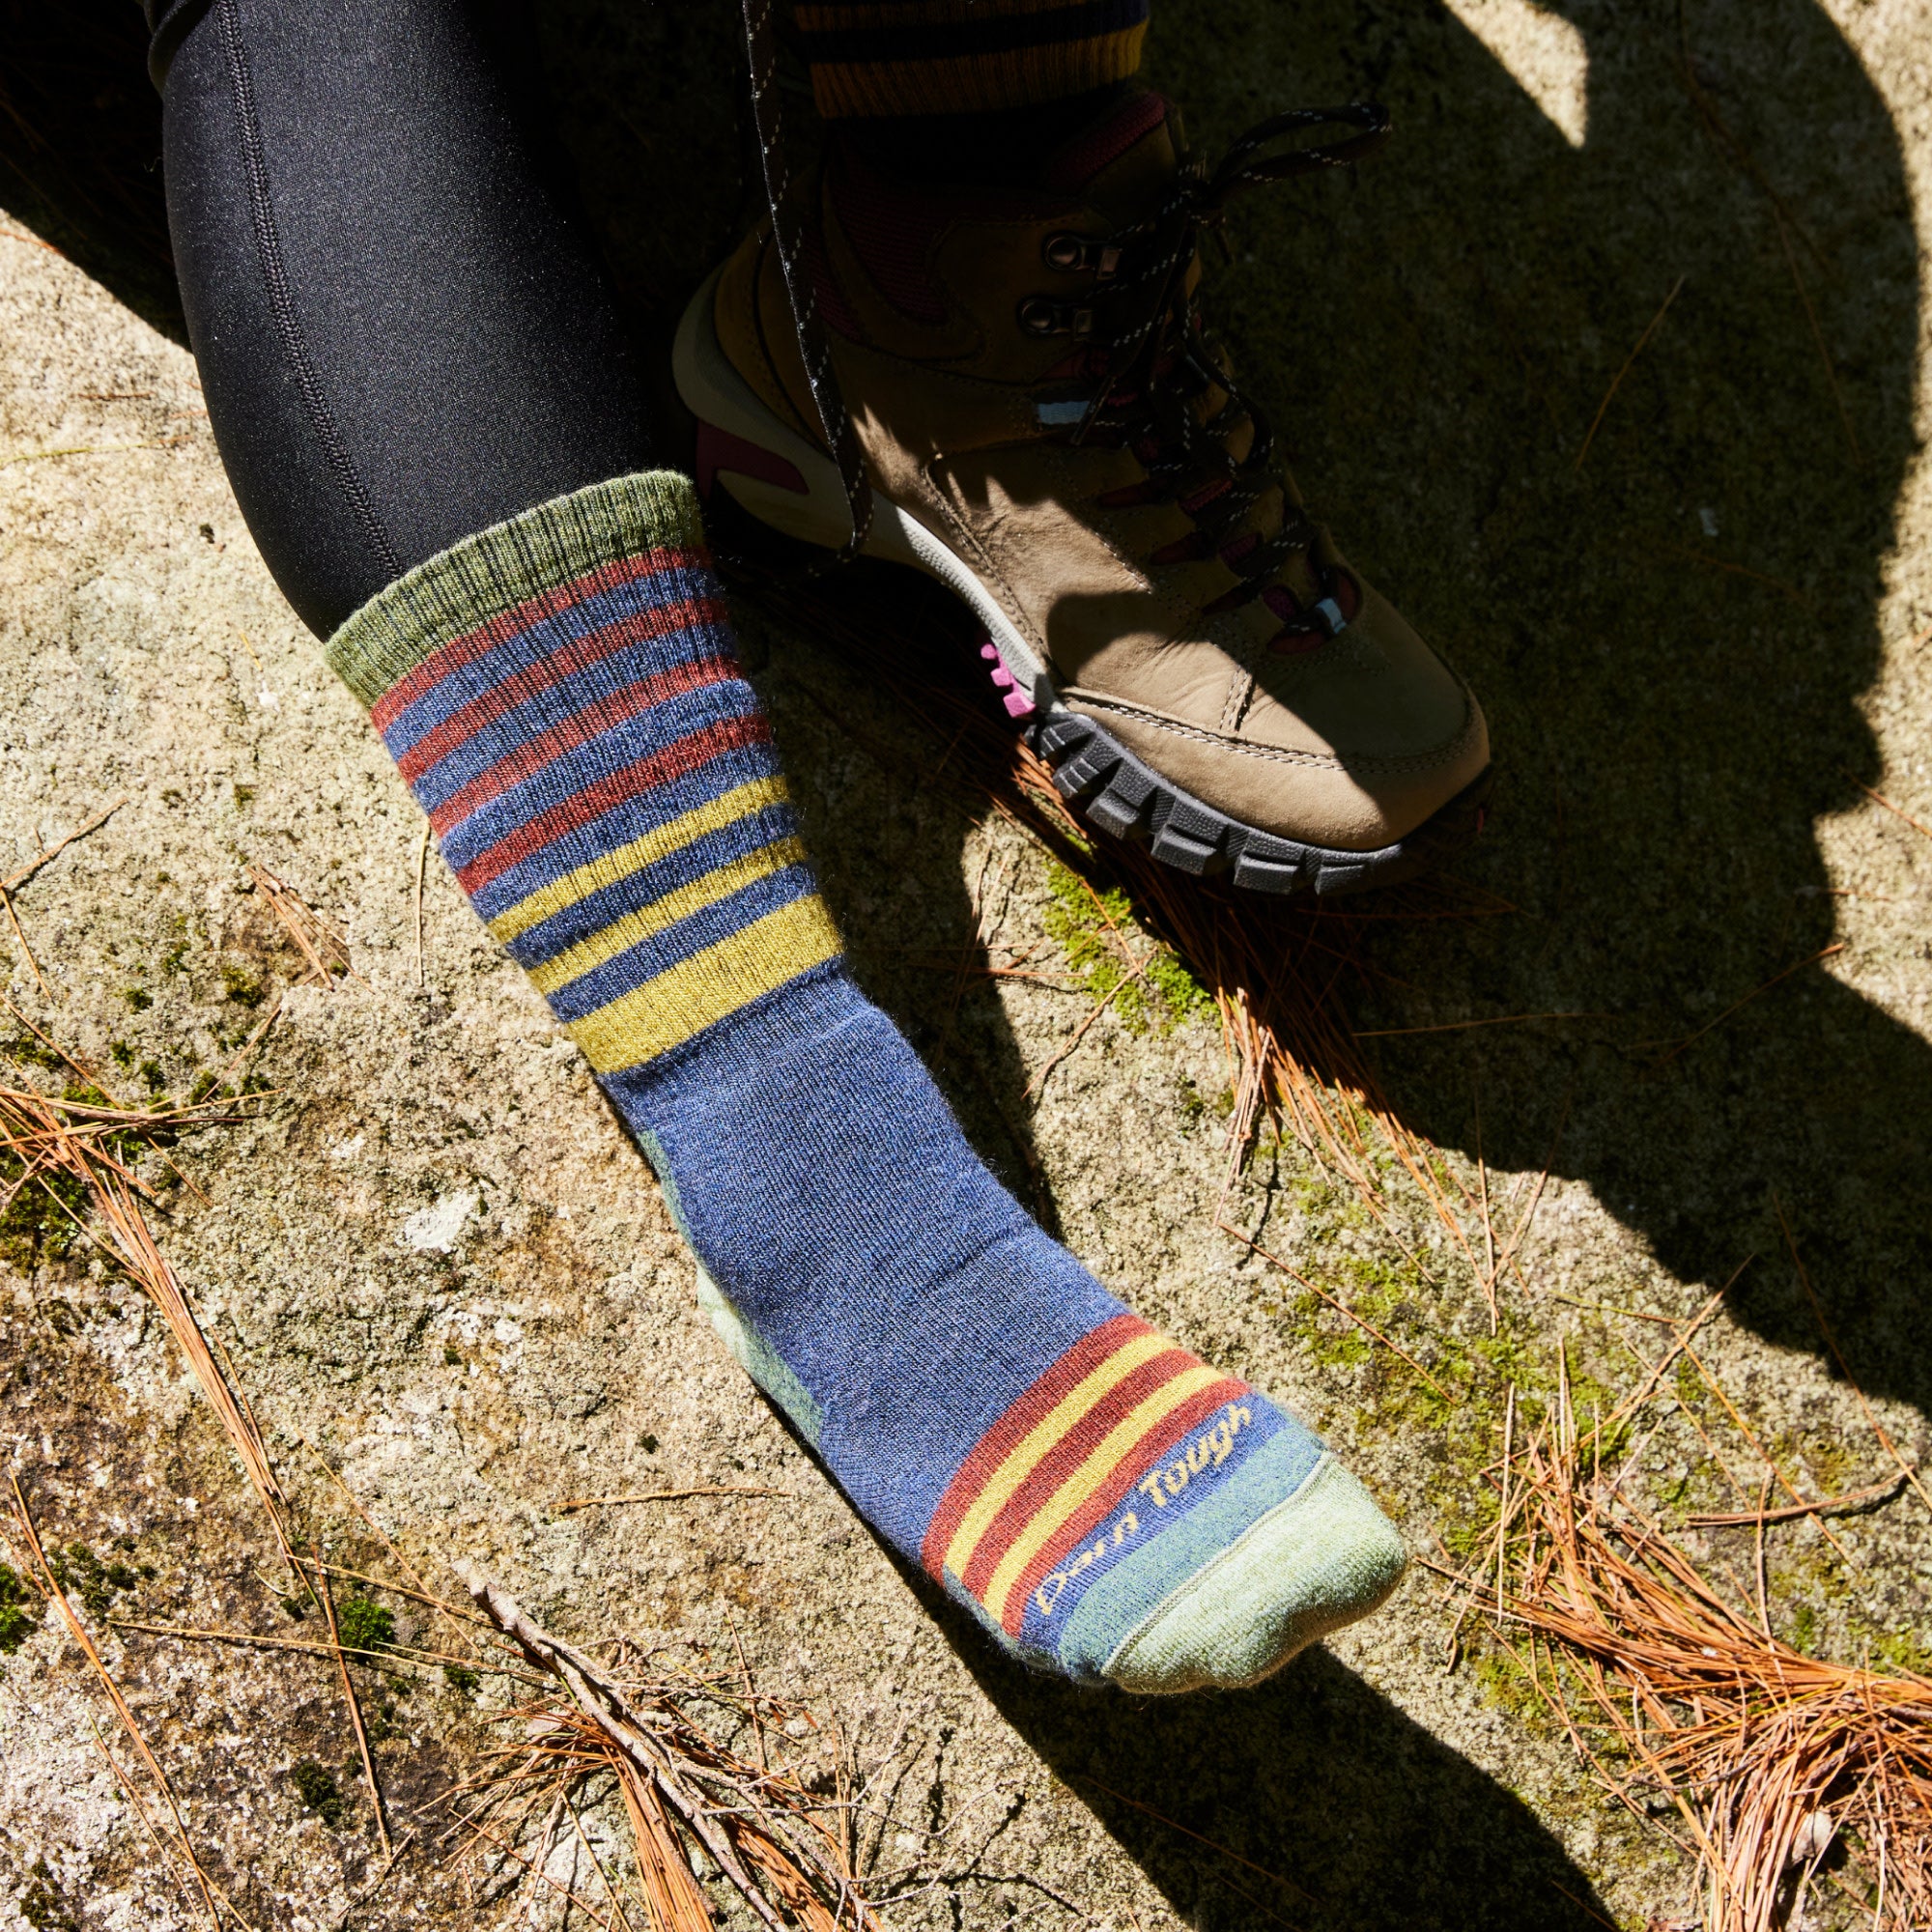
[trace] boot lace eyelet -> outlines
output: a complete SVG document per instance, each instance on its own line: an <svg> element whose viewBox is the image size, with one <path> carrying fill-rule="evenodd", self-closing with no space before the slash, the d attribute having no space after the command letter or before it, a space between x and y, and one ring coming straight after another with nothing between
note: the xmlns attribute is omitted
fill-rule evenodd
<svg viewBox="0 0 1932 1932"><path fill-rule="evenodd" d="M1094 312L1089 308L1056 302L1045 297L1036 296L1024 298L1016 307L1016 320L1026 333L1037 337L1065 334L1082 336L1092 333Z"/></svg>
<svg viewBox="0 0 1932 1932"><path fill-rule="evenodd" d="M1122 250L1119 242L1087 237L1072 232L1061 231L1048 236L1042 241L1041 255L1046 266L1061 272L1090 271L1104 282L1116 274Z"/></svg>

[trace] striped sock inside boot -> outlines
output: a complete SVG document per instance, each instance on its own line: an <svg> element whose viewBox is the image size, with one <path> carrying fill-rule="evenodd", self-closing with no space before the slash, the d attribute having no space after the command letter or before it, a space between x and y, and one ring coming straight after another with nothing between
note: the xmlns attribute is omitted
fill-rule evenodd
<svg viewBox="0 0 1932 1932"><path fill-rule="evenodd" d="M1149 0L1079 0L1079 4L1044 5L1036 0L799 0L793 13L818 112L824 119L995 112L1064 99L1128 78L1139 66L1149 16Z"/></svg>
<svg viewBox="0 0 1932 1932"><path fill-rule="evenodd" d="M373 599L328 641L329 661L363 700L479 914L545 994L653 1164L698 1264L698 1295L737 1359L784 1412L874 1529L973 1613L997 1641L1037 1666L1147 1692L1249 1683L1386 1597L1405 1561L1399 1539L1361 1487L1296 1420L1241 1381L1215 1372L1131 1314L1025 1214L977 1159L910 1046L852 980L806 859L762 709L739 669L688 479L659 471L610 482L536 508L425 563Z"/></svg>

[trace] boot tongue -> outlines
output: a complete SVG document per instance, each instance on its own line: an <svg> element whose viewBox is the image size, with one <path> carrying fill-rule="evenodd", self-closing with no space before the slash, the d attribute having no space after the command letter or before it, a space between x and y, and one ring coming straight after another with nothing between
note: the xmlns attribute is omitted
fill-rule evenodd
<svg viewBox="0 0 1932 1932"><path fill-rule="evenodd" d="M1178 164L1176 133L1165 98L1149 90L1129 97L1057 150L1044 169L1040 185L1050 192L1079 195L1112 218L1123 221L1139 214L1172 179Z"/></svg>

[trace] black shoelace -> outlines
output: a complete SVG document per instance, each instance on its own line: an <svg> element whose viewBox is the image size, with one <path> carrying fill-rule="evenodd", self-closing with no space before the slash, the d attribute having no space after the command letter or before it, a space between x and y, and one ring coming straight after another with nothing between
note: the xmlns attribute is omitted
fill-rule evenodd
<svg viewBox="0 0 1932 1932"><path fill-rule="evenodd" d="M1178 500L1195 526L1196 535L1182 555L1201 558L1219 554L1241 582L1207 609L1212 614L1263 596L1291 558L1313 550L1317 530L1292 498L1273 459L1274 436L1264 411L1242 392L1203 330L1198 297L1188 283L1203 231L1218 229L1230 200L1252 188L1359 161L1383 145L1391 127L1386 108L1370 101L1341 107L1293 110L1267 118L1242 135L1211 172L1185 161L1160 203L1132 227L1103 238L1065 233L1046 238L1042 259L1053 270L1091 272L1094 288L1080 302L1032 296L1018 305L1019 326L1031 335L1071 335L1086 351L1078 387L1053 413L1068 424L1068 440L1130 445L1147 472L1147 483L1101 499L1113 503ZM1322 596L1287 626L1284 636L1338 633L1347 620L1328 572L1317 566ZM1270 491L1281 492L1283 525L1272 536L1231 536ZM1337 125L1359 130L1341 140L1267 154L1277 142L1304 130ZM1253 427L1248 452L1236 463L1228 445L1244 420ZM1196 406L1215 390L1223 400L1205 416ZM1181 561L1172 546L1157 561Z"/></svg>

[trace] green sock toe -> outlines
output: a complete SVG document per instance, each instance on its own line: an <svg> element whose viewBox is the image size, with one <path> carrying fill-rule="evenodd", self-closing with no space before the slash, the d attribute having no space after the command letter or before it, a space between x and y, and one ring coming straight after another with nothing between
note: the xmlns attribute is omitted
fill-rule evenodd
<svg viewBox="0 0 1932 1932"><path fill-rule="evenodd" d="M1165 1695L1209 1686L1232 1688L1253 1684L1279 1668L1309 1643L1372 1612L1394 1589L1407 1561L1399 1536L1357 1479L1326 1455L1298 1489L1160 1601L1123 1640L1103 1667L1103 1674L1129 1692Z"/></svg>

